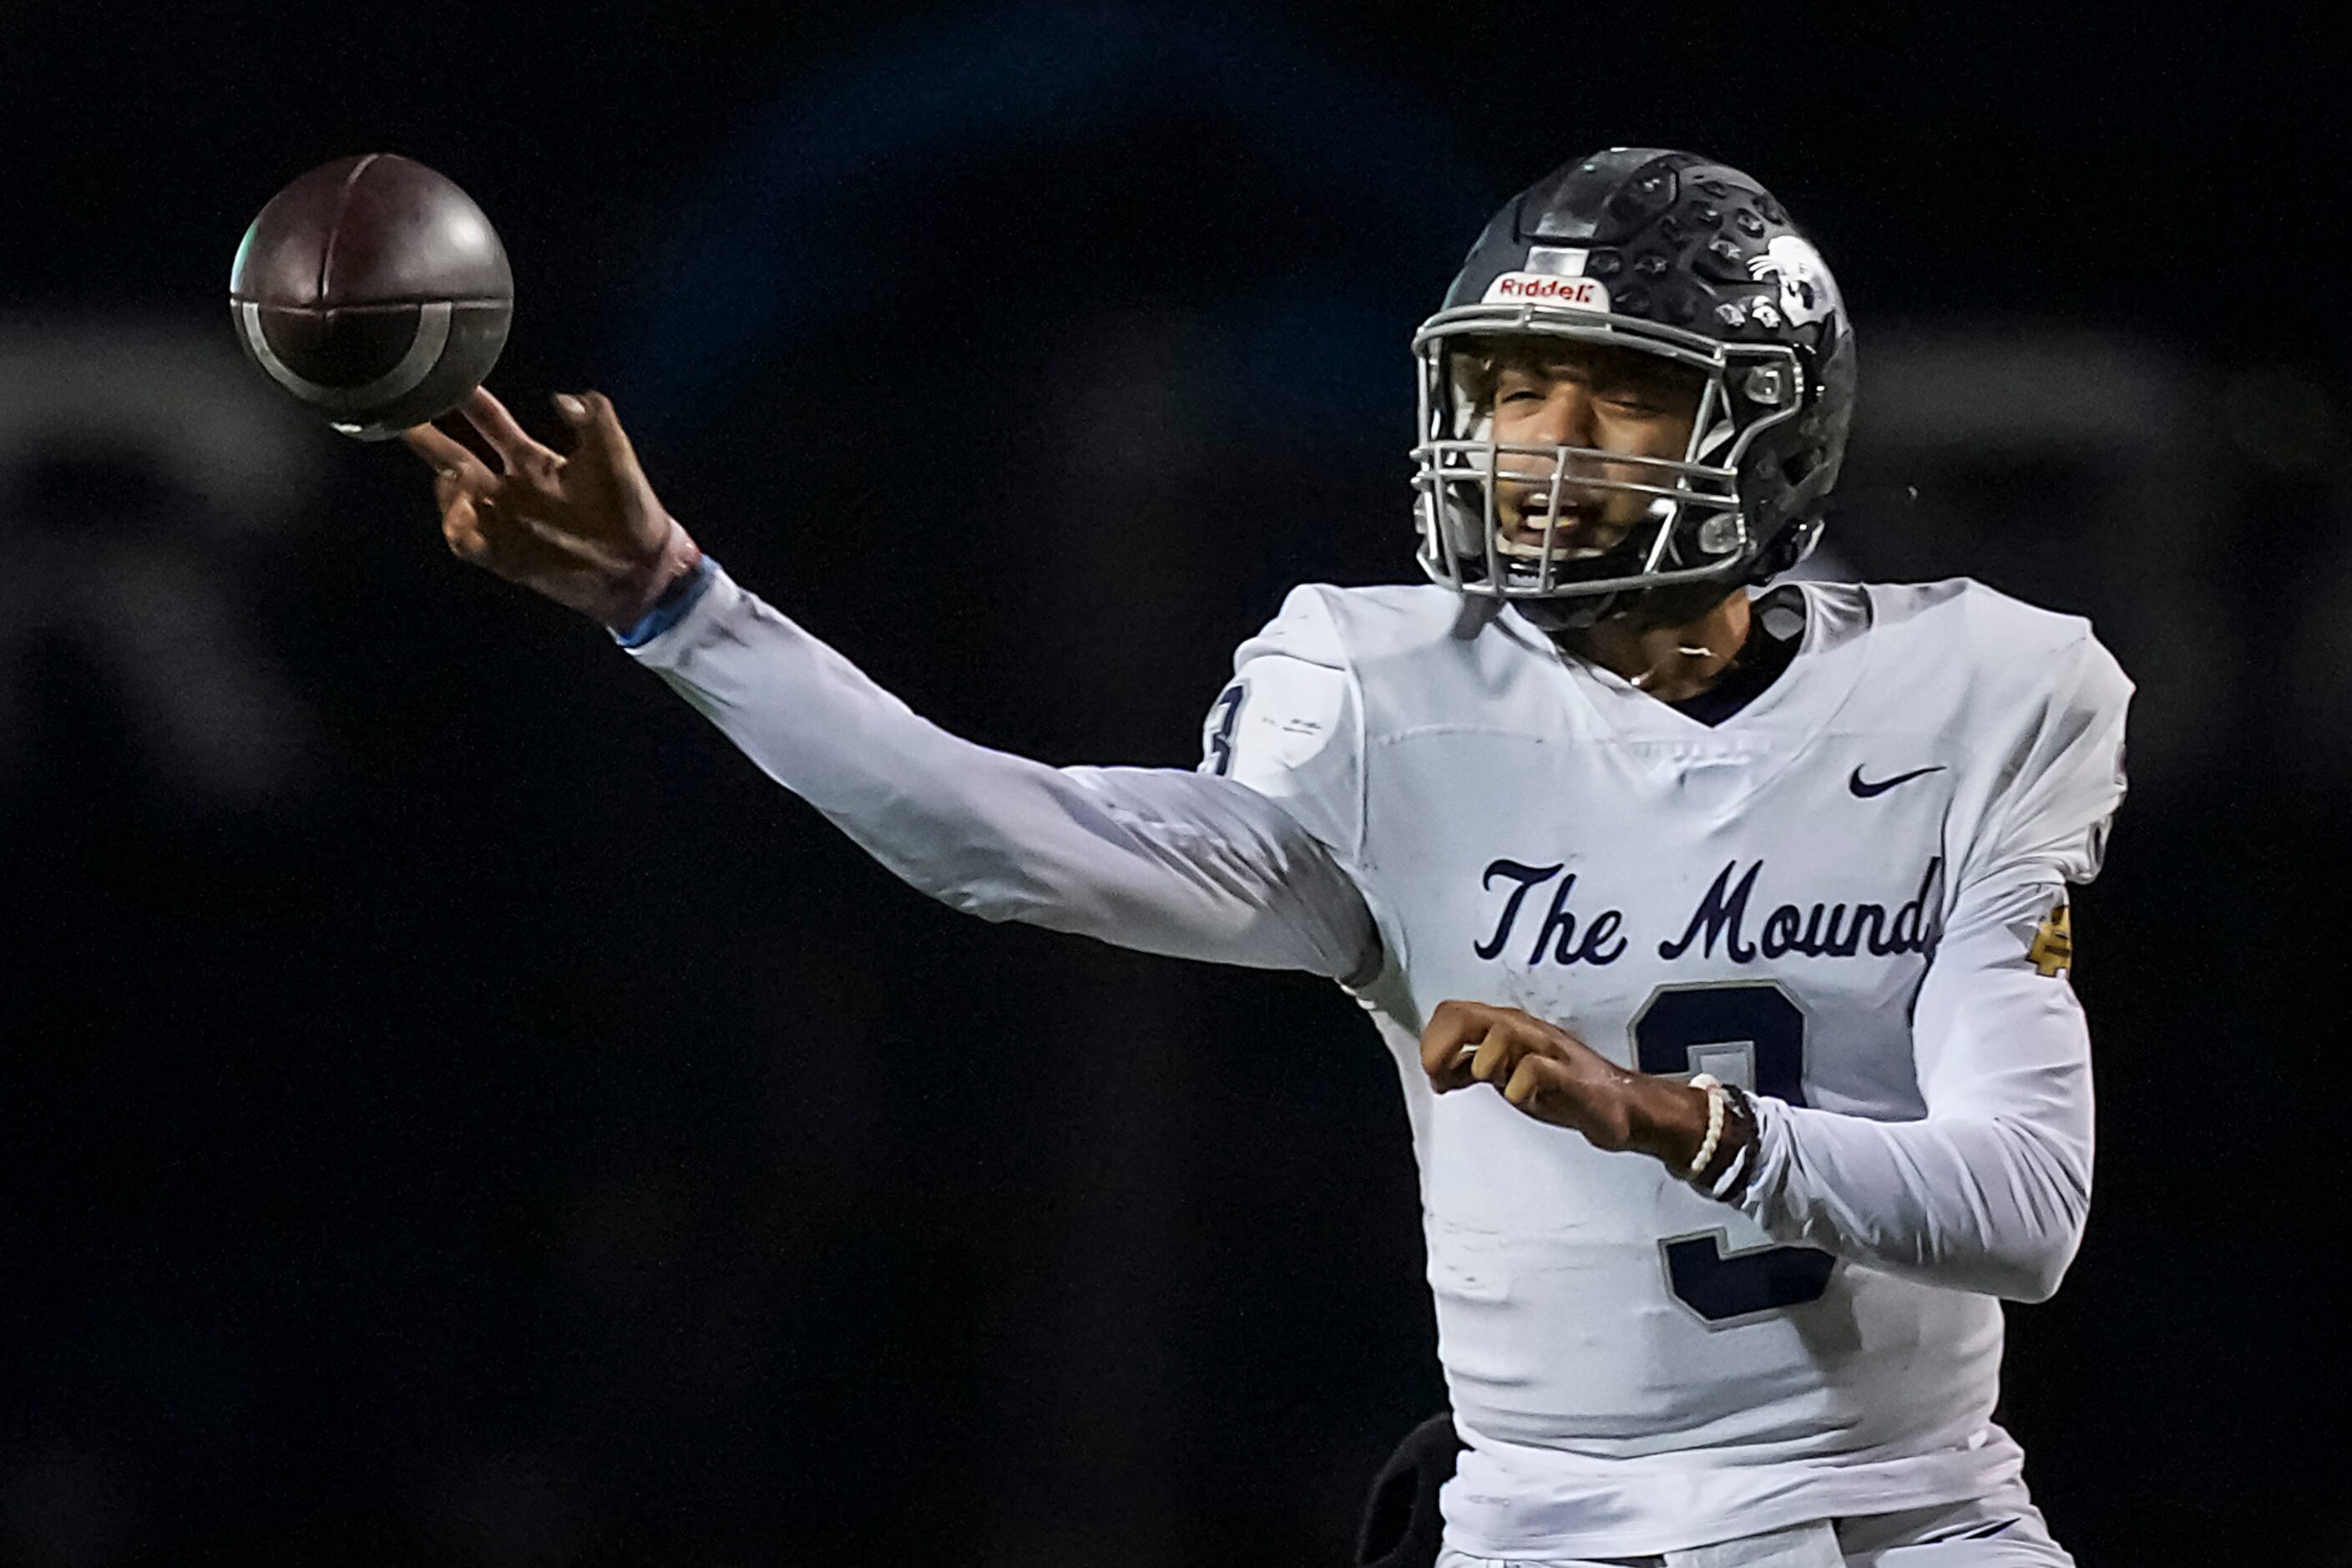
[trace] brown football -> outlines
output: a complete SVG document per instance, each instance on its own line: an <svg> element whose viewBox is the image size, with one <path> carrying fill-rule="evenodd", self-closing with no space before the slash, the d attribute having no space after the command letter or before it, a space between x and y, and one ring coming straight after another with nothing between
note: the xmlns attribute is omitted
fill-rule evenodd
<svg viewBox="0 0 2352 1568"><path fill-rule="evenodd" d="M416 162L388 153L340 159L301 174L270 200L247 229L236 253L230 282L231 310L245 351L273 379L327 416L336 430L363 439L383 439L451 410L490 372L503 346L512 314L512 280L504 247L480 208L454 182Z"/></svg>

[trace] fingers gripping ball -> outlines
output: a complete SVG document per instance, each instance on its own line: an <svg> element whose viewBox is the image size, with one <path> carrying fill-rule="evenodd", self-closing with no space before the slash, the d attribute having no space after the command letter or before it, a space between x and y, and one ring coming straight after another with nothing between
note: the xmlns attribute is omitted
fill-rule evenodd
<svg viewBox="0 0 2352 1568"><path fill-rule="evenodd" d="M335 430L362 439L383 439L450 411L489 373L502 349L512 313L512 278L503 246L480 208L454 182L395 153L374 153L331 162L298 177L265 206L243 237L231 269L230 304L242 347L271 378L327 416Z"/></svg>

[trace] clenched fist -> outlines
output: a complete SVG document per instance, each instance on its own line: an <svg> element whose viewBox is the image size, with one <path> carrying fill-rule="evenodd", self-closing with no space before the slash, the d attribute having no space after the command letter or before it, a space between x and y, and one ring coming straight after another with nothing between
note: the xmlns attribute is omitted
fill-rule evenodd
<svg viewBox="0 0 2352 1568"><path fill-rule="evenodd" d="M530 435L487 389L476 388L463 406L465 416L496 455L499 468L495 472L461 442L427 424L406 430L403 439L436 469L436 492L445 540L454 553L617 630L635 625L668 588L698 564L700 551L655 496L608 399L595 393L555 397L555 406L572 437L572 451L562 455Z"/></svg>
<svg viewBox="0 0 2352 1568"><path fill-rule="evenodd" d="M1637 1073L1613 1063L1570 1033L1516 1008L1451 999L1435 1006L1421 1038L1421 1061L1433 1086L1440 1094L1489 1084L1528 1116L1577 1131L1600 1149L1650 1153L1682 1176L1705 1139L1707 1123L1706 1094L1670 1079Z"/></svg>

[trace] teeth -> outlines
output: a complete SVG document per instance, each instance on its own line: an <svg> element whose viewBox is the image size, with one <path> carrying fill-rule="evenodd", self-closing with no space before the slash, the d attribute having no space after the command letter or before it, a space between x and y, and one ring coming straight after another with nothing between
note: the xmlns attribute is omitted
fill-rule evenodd
<svg viewBox="0 0 2352 1568"><path fill-rule="evenodd" d="M1591 559L1606 553L1606 547L1558 542L1551 552L1554 562L1569 562ZM1541 542L1505 539L1497 541L1498 552L1509 557L1539 561L1545 552Z"/></svg>

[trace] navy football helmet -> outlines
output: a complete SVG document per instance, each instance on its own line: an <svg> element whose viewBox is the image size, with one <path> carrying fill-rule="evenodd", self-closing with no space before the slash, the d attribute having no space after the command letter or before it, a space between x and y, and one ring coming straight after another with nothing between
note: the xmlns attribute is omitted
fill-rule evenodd
<svg viewBox="0 0 2352 1568"><path fill-rule="evenodd" d="M1413 338L1420 372L1420 441L1413 450L1422 565L1432 579L1465 594L1514 601L1557 625L1585 624L1623 604L1622 595L1690 581L1757 582L1792 566L1813 547L1843 456L1856 391L1853 329L1828 267L1774 198L1748 175L1687 152L1618 147L1563 166L1509 202L1476 240L1442 304ZM1704 376L1689 445L1679 460L1578 447L1496 443L1488 400L1497 341L1532 336L1630 349L1690 367ZM1505 527L1495 500L1498 474L1519 485L1549 478L1555 515L1563 479L1581 492L1620 491L1643 498L1643 522L1602 549L1559 549L1559 528L1544 528L1539 547Z"/></svg>

